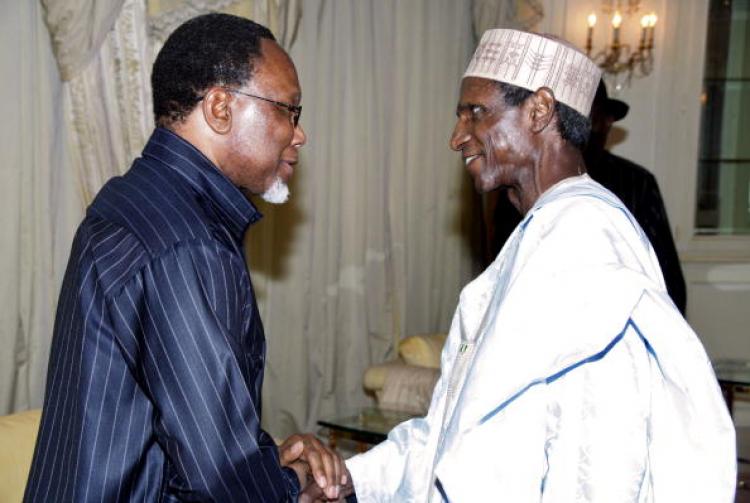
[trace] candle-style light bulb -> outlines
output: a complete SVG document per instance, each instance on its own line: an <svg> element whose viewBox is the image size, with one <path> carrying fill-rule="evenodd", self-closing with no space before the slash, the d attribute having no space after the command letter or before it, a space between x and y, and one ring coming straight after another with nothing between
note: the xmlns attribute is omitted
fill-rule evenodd
<svg viewBox="0 0 750 503"><path fill-rule="evenodd" d="M651 21L651 15L647 14L641 18L640 23L642 28L641 33L640 46L641 50L646 48L647 38L647 34Z"/></svg>
<svg viewBox="0 0 750 503"><path fill-rule="evenodd" d="M622 21L622 16L620 12L616 10L612 18L612 25L615 29L619 29L621 25Z"/></svg>
<svg viewBox="0 0 750 503"><path fill-rule="evenodd" d="M587 18L588 27L587 31L586 48L586 53L590 55L592 48L593 29L596 23L597 19L595 12L591 12Z"/></svg>
<svg viewBox="0 0 750 503"><path fill-rule="evenodd" d="M613 28L613 41L612 45L615 49L619 47L619 34L620 28L622 21L622 17L619 11L615 11L611 21Z"/></svg>
<svg viewBox="0 0 750 503"><path fill-rule="evenodd" d="M656 24L658 19L656 14L653 12L649 15L649 19L648 38L647 45L648 49L652 49L654 45L654 28Z"/></svg>

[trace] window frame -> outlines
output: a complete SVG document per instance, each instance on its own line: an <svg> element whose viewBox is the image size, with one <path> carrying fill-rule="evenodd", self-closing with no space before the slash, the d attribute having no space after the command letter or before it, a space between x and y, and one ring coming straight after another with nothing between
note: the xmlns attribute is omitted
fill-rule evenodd
<svg viewBox="0 0 750 503"><path fill-rule="evenodd" d="M695 235L695 224L697 197L698 169L700 150L701 95L703 90L709 0L682 2L672 0L669 4L674 9L668 9L666 31L669 36L663 37L664 51L661 63L671 61L672 67L682 70L662 71L658 90L663 109L673 113L659 113L656 123L656 158L658 163L667 167L666 178L662 183L662 191L677 195L669 214L682 262L750 262L750 235Z"/></svg>

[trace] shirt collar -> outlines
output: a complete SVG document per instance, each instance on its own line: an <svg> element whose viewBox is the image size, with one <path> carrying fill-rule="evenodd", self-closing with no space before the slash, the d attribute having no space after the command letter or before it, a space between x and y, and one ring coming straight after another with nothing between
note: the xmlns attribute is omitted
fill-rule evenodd
<svg viewBox="0 0 750 503"><path fill-rule="evenodd" d="M143 156L153 158L179 173L199 195L204 196L218 212L222 220L230 229L237 239L241 240L248 226L259 220L263 216L237 187L200 151L184 139L168 129L157 127L143 150Z"/></svg>

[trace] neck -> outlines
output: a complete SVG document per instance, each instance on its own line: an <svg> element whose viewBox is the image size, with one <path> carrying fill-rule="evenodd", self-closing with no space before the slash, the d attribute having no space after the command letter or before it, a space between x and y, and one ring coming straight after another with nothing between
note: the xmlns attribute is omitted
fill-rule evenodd
<svg viewBox="0 0 750 503"><path fill-rule="evenodd" d="M176 134L192 145L202 153L218 168L223 171L221 164L221 160L217 154L216 144L212 139L211 130L206 126L197 125L193 117L189 117L186 121L179 123L172 124L167 128Z"/></svg>
<svg viewBox="0 0 750 503"><path fill-rule="evenodd" d="M541 195L551 187L564 179L580 175L586 172L585 164L581 153L578 149L562 139L555 138L555 140L544 142L539 154L534 161L533 178L527 181L525 189L519 193L519 210L524 215L530 210Z"/></svg>

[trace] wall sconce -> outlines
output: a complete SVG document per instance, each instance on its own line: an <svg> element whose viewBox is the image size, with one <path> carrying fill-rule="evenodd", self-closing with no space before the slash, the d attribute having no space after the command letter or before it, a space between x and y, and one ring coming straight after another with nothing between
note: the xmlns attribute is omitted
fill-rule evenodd
<svg viewBox="0 0 750 503"><path fill-rule="evenodd" d="M613 75L618 82L623 75L629 84L633 76L642 77L650 74L653 68L654 31L657 20L656 13L645 14L640 19L640 40L637 46L621 42L621 27L624 21L623 11L627 17L635 17L640 5L640 0L628 0L625 6L622 1L605 0L601 9L604 14L611 14L610 22L612 29L611 43L592 55L594 29L597 23L597 16L595 12L590 13L587 18L587 26L586 53L605 73Z"/></svg>

